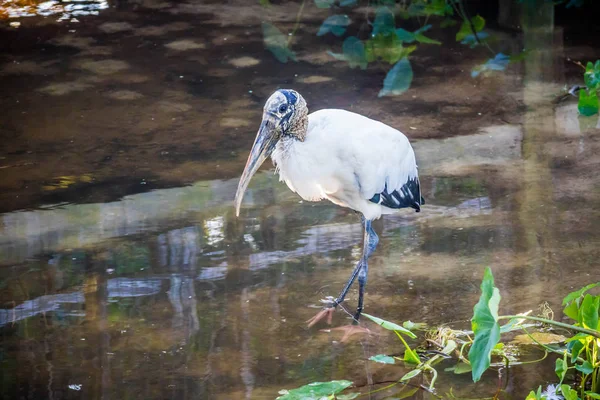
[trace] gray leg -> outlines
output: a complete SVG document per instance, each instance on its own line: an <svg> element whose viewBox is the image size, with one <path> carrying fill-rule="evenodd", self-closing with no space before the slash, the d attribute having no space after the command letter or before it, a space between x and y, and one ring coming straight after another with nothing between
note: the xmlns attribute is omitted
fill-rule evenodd
<svg viewBox="0 0 600 400"><path fill-rule="evenodd" d="M357 311L354 318L357 322L360 317L363 308L364 289L367 281L368 271L368 259L374 251L376 249L379 239L375 231L373 230L371 221L365 221L365 227L364 244L363 255L361 261L362 267L358 273L359 289L359 295Z"/></svg>
<svg viewBox="0 0 600 400"><path fill-rule="evenodd" d="M372 226L372 222L361 216L361 220L365 231L364 234L364 240L363 253L360 260L357 264L344 288L338 297L333 301L333 308L343 301L355 279L358 277L359 283L359 298L357 312L355 316L355 320L359 318L363 308L363 302L364 288L366 284L368 271L368 259L375 249L378 243L378 237Z"/></svg>

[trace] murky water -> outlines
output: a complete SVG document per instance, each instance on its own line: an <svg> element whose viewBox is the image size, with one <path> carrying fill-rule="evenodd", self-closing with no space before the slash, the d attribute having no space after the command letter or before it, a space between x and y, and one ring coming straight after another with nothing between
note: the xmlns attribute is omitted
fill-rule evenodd
<svg viewBox="0 0 600 400"><path fill-rule="evenodd" d="M502 297L502 313L526 312L547 301L561 319L560 302L567 292L598 279L600 204L598 119L580 119L574 101L553 102L565 85L580 83L581 71L566 58L585 61L600 57L589 40L556 23L552 12L541 12L523 29L507 30L502 16L485 15L504 52L531 49L529 56L503 71L473 80L469 71L490 57L488 48L471 49L453 41L454 30L440 30L430 35L444 41L442 46L421 46L411 57L415 77L411 87L403 96L377 98L387 69L377 64L364 71L350 68L325 53L342 43L315 35L327 13L308 2L300 15L298 3L271 4L147 1L117 2L93 16L97 2L77 8L70 2L36 4L3 2L0 77L4 95L0 97L0 210L0 396L9 399L117 398L230 399L275 398L279 390L332 379L350 379L364 393L372 385L400 378L404 369L368 362L371 355L401 351L393 337L372 327L372 336L356 335L342 343L341 333L320 331L326 324L308 330L305 321L318 311L321 297L337 294L360 255L362 232L357 214L329 203L303 203L267 170L253 179L240 218L235 218L232 202L237 182L259 123L263 101L277 87L292 87L302 92L312 110L330 107L347 108L381 120L404 131L415 145L427 205L420 214L403 212L375 224L382 240L371 261L365 311L390 320L468 326L484 266L492 266ZM472 398L494 396L499 376L491 371L475 386L467 375L445 372L439 367L438 394ZM540 384L554 381L553 360L509 370L504 396L518 399ZM293 43L299 62L278 63L262 44L261 22L268 21L292 32L298 15L300 26ZM348 324L347 314L337 311L333 326ZM351 310L357 298L353 289L347 304ZM431 397L420 390L415 398Z"/></svg>

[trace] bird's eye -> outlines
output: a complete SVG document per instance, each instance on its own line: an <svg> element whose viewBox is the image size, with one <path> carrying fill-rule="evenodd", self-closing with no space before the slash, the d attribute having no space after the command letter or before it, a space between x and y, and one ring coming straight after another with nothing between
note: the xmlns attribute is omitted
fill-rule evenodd
<svg viewBox="0 0 600 400"><path fill-rule="evenodd" d="M283 113L287 111L287 106L288 105L284 104L280 106L279 109L279 113Z"/></svg>

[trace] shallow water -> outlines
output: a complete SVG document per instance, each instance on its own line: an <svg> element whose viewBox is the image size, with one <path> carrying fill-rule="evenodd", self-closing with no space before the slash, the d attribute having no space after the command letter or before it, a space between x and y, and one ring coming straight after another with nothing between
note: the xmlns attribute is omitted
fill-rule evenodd
<svg viewBox="0 0 600 400"><path fill-rule="evenodd" d="M271 399L282 389L333 379L349 379L364 393L374 384L399 379L405 370L366 361L372 355L402 351L394 337L363 321L374 332L342 342L342 333L323 331L325 323L308 330L305 322L318 311L321 297L337 294L360 255L362 232L357 214L328 203L304 203L266 168L253 179L238 219L231 202L267 96L278 87L292 87L302 92L312 110L331 107L352 109L403 130L415 146L426 204L421 213L403 212L375 223L382 240L371 260L365 311L393 321L413 321L467 327L485 266L491 266L502 295L502 314L535 310L546 301L561 320L560 301L568 292L598 279L599 166L598 118L579 118L574 100L555 102L565 85L582 83L579 68L565 59L593 60L600 56L585 32L585 17L577 30L558 16L541 13L524 29L508 29L490 9L477 4L498 40L494 45L505 52L533 49L525 59L487 77L470 78L470 70L490 57L490 50L454 44L455 30L433 30L430 36L444 41L442 46L421 46L411 57L415 77L410 89L402 96L377 98L387 68L377 64L360 71L327 55L327 49L339 50L341 41L315 35L327 12L307 2L293 43L299 62L278 63L262 44L261 21L266 20L292 32L300 4L182 3L147 1L117 2L97 14L58 21L62 14L5 19L0 34L0 81L7 96L0 97L0 191L0 393L3 398L36 399L88 398ZM554 360L511 369L501 377L504 398L523 398L533 387L554 381ZM498 374L492 370L475 386L467 375L442 372L450 363L439 368L438 394L469 398L492 397L498 388ZM340 310L334 316L333 327L350 322ZM353 289L345 306L352 311L358 293ZM10 28L7 23L19 20L19 28ZM414 398L432 397L420 390ZM382 398L393 393L381 392L371 398Z"/></svg>

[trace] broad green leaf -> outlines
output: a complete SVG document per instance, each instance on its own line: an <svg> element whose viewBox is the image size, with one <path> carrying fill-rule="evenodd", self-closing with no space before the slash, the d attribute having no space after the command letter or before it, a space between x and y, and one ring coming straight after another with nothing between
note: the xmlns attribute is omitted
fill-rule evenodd
<svg viewBox="0 0 600 400"><path fill-rule="evenodd" d="M471 365L463 362L459 362L453 369L453 372L456 374L462 374L467 373L472 371Z"/></svg>
<svg viewBox="0 0 600 400"><path fill-rule="evenodd" d="M576 364L575 367L576 369L584 374L591 374L594 370L593 366L592 365L589 361L584 361L583 364Z"/></svg>
<svg viewBox="0 0 600 400"><path fill-rule="evenodd" d="M579 398L576 390L572 389L569 385L563 384L560 387L562 393L565 400L578 400Z"/></svg>
<svg viewBox="0 0 600 400"><path fill-rule="evenodd" d="M571 354L571 363L575 363L580 353L584 348L585 347L583 343L579 340L574 340L567 344L567 348Z"/></svg>
<svg viewBox="0 0 600 400"><path fill-rule="evenodd" d="M363 70L367 68L368 62L366 57L364 43L354 36L352 36L345 39L342 46L343 54L339 54L327 52L336 59L348 62L350 68L360 67Z"/></svg>
<svg viewBox="0 0 600 400"><path fill-rule="evenodd" d="M395 65L388 73L384 79L383 88L379 91L378 97L390 95L401 95L409 89L413 78L413 71L408 58L405 57L398 61Z"/></svg>
<svg viewBox="0 0 600 400"><path fill-rule="evenodd" d="M591 289L595 287L600 286L600 282L596 282L598 283L593 283L586 286L576 291L570 293L563 299L562 303L563 307L572 301L577 299L583 295L586 292Z"/></svg>
<svg viewBox="0 0 600 400"><path fill-rule="evenodd" d="M318 8L329 8L333 6L335 2L335 0L314 0L315 4Z"/></svg>
<svg viewBox="0 0 600 400"><path fill-rule="evenodd" d="M380 34L386 35L393 34L395 30L395 23L394 16L391 10L387 7L383 6L384 7L378 7L376 11L375 20L373 23L373 27L372 36L376 36Z"/></svg>
<svg viewBox="0 0 600 400"><path fill-rule="evenodd" d="M486 63L477 67L472 70L471 75L474 78L481 74L481 73L485 73L491 71L504 71L510 62L510 57L502 53L498 53L494 58L488 59Z"/></svg>
<svg viewBox="0 0 600 400"><path fill-rule="evenodd" d="M415 35L415 39L420 43L433 44L441 45L442 44L441 42L427 37L420 33Z"/></svg>
<svg viewBox="0 0 600 400"><path fill-rule="evenodd" d="M263 37L264 45L275 57L279 62L286 63L289 59L296 61L295 53L288 48L288 39L280 30L270 23L263 22L262 25Z"/></svg>
<svg viewBox="0 0 600 400"><path fill-rule="evenodd" d="M388 364L395 364L395 360L393 357L382 354L377 354L379 355L372 356L368 359L379 363Z"/></svg>
<svg viewBox="0 0 600 400"><path fill-rule="evenodd" d="M415 41L416 39L414 33L404 30L406 29L399 28L395 30L397 36L402 42L411 43Z"/></svg>
<svg viewBox="0 0 600 400"><path fill-rule="evenodd" d="M420 358L416 352L406 345L405 346L405 351L403 359L404 362L411 364L417 365L421 362Z"/></svg>
<svg viewBox="0 0 600 400"><path fill-rule="evenodd" d="M414 339L417 336L409 330L401 326L396 324L371 315L366 313L362 313L362 315L368 318L385 329L402 333Z"/></svg>
<svg viewBox="0 0 600 400"><path fill-rule="evenodd" d="M588 391L584 393L591 398L596 399L600 399L600 394L594 392Z"/></svg>
<svg viewBox="0 0 600 400"><path fill-rule="evenodd" d="M283 395L276 398L278 400L319 400L324 397L334 395L342 391L353 384L351 381L343 380L334 381L327 382L314 382L296 389L279 391Z"/></svg>
<svg viewBox="0 0 600 400"><path fill-rule="evenodd" d="M600 306L600 296L593 296L589 294L586 294L581 304L580 308L581 318L579 322L585 327L596 330L598 327L599 314Z"/></svg>
<svg viewBox="0 0 600 400"><path fill-rule="evenodd" d="M470 19L471 22L464 20L459 31L456 35L456 41L461 42L467 35L473 34L473 30L471 27L471 23L477 33L484 29L485 23L485 19L478 15Z"/></svg>
<svg viewBox="0 0 600 400"><path fill-rule="evenodd" d="M526 398L526 400L541 400L546 398L544 397L542 397L542 388L540 385L537 390L537 392L531 391L530 392Z"/></svg>
<svg viewBox="0 0 600 400"><path fill-rule="evenodd" d="M419 369L414 369L403 376L400 380L402 382L408 381L409 380L414 377L415 377L421 373L421 370Z"/></svg>
<svg viewBox="0 0 600 400"><path fill-rule="evenodd" d="M340 6L343 7L352 6L356 5L358 0L341 0L340 2Z"/></svg>
<svg viewBox="0 0 600 400"><path fill-rule="evenodd" d="M333 15L327 18L323 23L318 31L317 36L322 36L330 32L338 37L343 36L349 24L351 23L350 19L347 15L343 15Z"/></svg>
<svg viewBox="0 0 600 400"><path fill-rule="evenodd" d="M453 14L453 10L450 4L445 1L447 0L431 0L426 2L417 2L413 1L410 5L407 10L407 17L429 16L434 15L440 16L451 15Z"/></svg>
<svg viewBox="0 0 600 400"><path fill-rule="evenodd" d="M584 74L584 79L585 83L589 90L595 90L599 88L600 84L600 59L594 64L588 62L586 67L586 71Z"/></svg>
<svg viewBox="0 0 600 400"><path fill-rule="evenodd" d="M579 316L579 310L578 303L577 301L573 301L567 305L564 309L563 311L565 315L576 321L578 320Z"/></svg>
<svg viewBox="0 0 600 400"><path fill-rule="evenodd" d="M561 383L564 379L568 366L566 362L562 359L558 358L560 359L556 359L555 366L555 372L557 376L560 379Z"/></svg>
<svg viewBox="0 0 600 400"><path fill-rule="evenodd" d="M381 60L393 64L409 54L416 49L416 46L403 47L402 42L396 34L388 35L380 34L368 40L365 45L365 53L368 62L372 62L377 60Z"/></svg>
<svg viewBox="0 0 600 400"><path fill-rule="evenodd" d="M483 280L481 286L481 295L479 301L474 308L474 314L472 318L472 326L475 336L473 344L469 351L468 358L471 364L473 381L476 382L480 379L484 371L489 367L491 360L491 353L500 338L500 327L498 323L498 310L499 302L501 297L498 290L494 285L494 279L489 266L485 271Z"/></svg>
<svg viewBox="0 0 600 400"><path fill-rule="evenodd" d="M600 106L596 90L589 91L585 89L581 89L579 93L578 109L579 113L585 116L591 116L597 114Z"/></svg>

